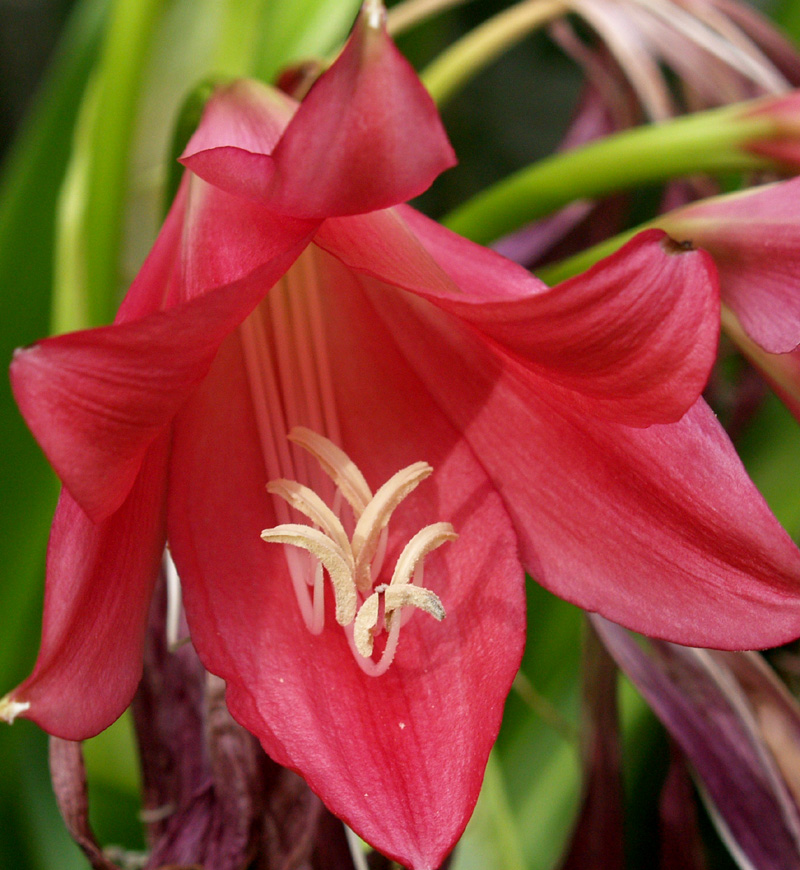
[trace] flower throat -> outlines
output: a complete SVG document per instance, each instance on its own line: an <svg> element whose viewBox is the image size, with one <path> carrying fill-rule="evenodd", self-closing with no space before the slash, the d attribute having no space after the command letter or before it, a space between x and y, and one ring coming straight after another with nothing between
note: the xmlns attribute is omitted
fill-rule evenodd
<svg viewBox="0 0 800 870"><path fill-rule="evenodd" d="M425 526L404 546L389 583L378 582L386 556L389 522L394 510L433 470L428 464L420 461L398 471L373 494L358 466L334 443L342 443L326 337L317 259L326 255L310 246L241 327L240 335L257 427L278 525L261 533L264 541L284 544L288 570L302 618L312 635L322 633L325 621L325 573L333 586L336 622L343 628L357 664L369 675L382 675L393 662L401 630L418 608L441 620L446 613L437 595L422 587L426 554L457 536L449 522ZM376 662L372 657L375 637L386 631L386 642ZM292 522L291 507L309 519L308 526Z"/></svg>

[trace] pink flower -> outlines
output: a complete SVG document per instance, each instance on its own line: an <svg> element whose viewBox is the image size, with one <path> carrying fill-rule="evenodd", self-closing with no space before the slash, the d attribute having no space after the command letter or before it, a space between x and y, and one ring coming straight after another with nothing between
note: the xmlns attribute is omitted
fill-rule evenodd
<svg viewBox="0 0 800 870"><path fill-rule="evenodd" d="M64 483L50 541L42 648L33 674L0 703L5 719L24 714L55 735L77 740L100 731L126 708L139 680L145 619L166 541L180 576L192 640L207 669L227 680L229 709L276 761L300 772L329 807L375 847L413 868L435 867L456 842L472 810L525 639L523 567L555 593L645 633L685 643L733 647L768 646L800 635L800 555L752 486L714 417L698 398L714 358L719 315L715 273L706 253L681 250L658 231L649 231L584 275L549 290L520 267L464 240L399 203L419 193L453 158L434 106L368 9L342 55L299 107L265 86L241 81L216 92L182 160L189 170L161 234L111 326L52 338L17 353L11 370L19 407Z"/></svg>

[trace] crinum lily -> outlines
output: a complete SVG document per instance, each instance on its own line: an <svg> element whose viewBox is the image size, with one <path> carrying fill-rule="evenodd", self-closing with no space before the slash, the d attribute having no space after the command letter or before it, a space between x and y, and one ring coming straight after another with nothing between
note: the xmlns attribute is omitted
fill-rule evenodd
<svg viewBox="0 0 800 870"><path fill-rule="evenodd" d="M389 39L373 2L365 8L345 49L300 105L256 82L236 82L216 90L182 159L188 170L164 227L112 325L45 340L16 354L11 377L19 407L64 483L50 539L42 646L33 674L0 702L0 716L25 715L55 735L75 740L97 733L121 714L137 688L148 607L167 541L181 581L191 639L208 671L226 680L228 709L277 762L300 773L331 809L372 845L411 868L436 867L454 845L472 812L525 639L523 568L561 596L639 630L685 643L739 647L774 644L800 634L800 555L755 490L716 421L699 398L715 354L720 309L715 273L708 255L674 245L661 231L646 232L585 274L550 289L516 265L455 235L400 203L422 191L454 159L433 104Z"/></svg>

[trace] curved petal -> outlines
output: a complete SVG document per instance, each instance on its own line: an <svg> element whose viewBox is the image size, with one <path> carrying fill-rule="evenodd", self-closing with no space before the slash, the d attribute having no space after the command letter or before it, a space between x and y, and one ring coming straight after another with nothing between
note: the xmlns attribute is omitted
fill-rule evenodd
<svg viewBox="0 0 800 870"><path fill-rule="evenodd" d="M182 579L193 639L207 667L229 681L228 702L235 717L260 738L267 752L281 763L299 771L330 808L375 847L414 869L437 866L463 830L476 800L486 760L499 727L503 701L520 661L524 636L524 589L509 518L471 451L431 401L393 346L392 336L371 313L344 267L322 254L324 313L341 444L375 489L397 469L424 457L435 471L393 515L384 576L388 579L401 548L422 526L443 518L452 521L460 537L427 558L424 585L439 595L447 614L442 624L419 612L402 628L396 658L386 674L373 678L362 672L333 616L332 595L326 594L327 620L321 635L311 635L300 616L281 547L259 541L260 530L274 521L274 508L264 488L268 475L262 445L270 437L253 405L241 340L228 339L206 382L176 419L169 525L170 544Z"/></svg>
<svg viewBox="0 0 800 870"><path fill-rule="evenodd" d="M675 421L694 403L704 386L716 354L719 320L719 300L714 266L706 253L676 247L661 230L646 231L584 274L550 289L515 265L447 231L407 207L367 216L326 221L314 241L353 268L425 297L465 321L512 353L535 373L550 381L554 390L588 414L636 426Z"/></svg>
<svg viewBox="0 0 800 870"><path fill-rule="evenodd" d="M687 239L711 253L719 273L722 298L736 313L747 334L767 352L784 353L796 349L800 341L800 178L786 182L696 203L658 219L659 224L676 239Z"/></svg>
<svg viewBox="0 0 800 870"><path fill-rule="evenodd" d="M187 144L180 161L195 174L213 185L230 193L247 199L262 200L270 196L275 167L272 152L299 104L276 89L252 80L238 80L228 85L218 88L206 104L199 127Z"/></svg>
<svg viewBox="0 0 800 870"><path fill-rule="evenodd" d="M287 268L317 230L320 222L278 215L259 204L217 189L196 178L192 178L186 208L186 216L181 243L181 280L173 284L163 306L169 308L225 285L241 281L249 276L262 287L262 296Z"/></svg>
<svg viewBox="0 0 800 870"><path fill-rule="evenodd" d="M515 362L481 343L471 332L420 300L412 305L377 288L370 296L422 380L457 427L461 428L507 504L519 536L525 566L537 580L563 598L648 635L691 645L736 649L775 646L800 635L800 553L773 516L744 471L733 448L710 410L700 400L678 423L639 429L586 417L551 396Z"/></svg>
<svg viewBox="0 0 800 870"><path fill-rule="evenodd" d="M771 354L766 351L749 337L735 315L727 307L723 307L722 320L724 330L737 347L755 366L796 419L800 422L800 348L789 353Z"/></svg>
<svg viewBox="0 0 800 870"><path fill-rule="evenodd" d="M274 221L264 210L216 191L186 231L191 234L182 280L149 289L140 281L135 286L142 289L125 308L119 324L50 338L16 353L11 368L12 389L21 411L54 468L73 497L96 523L118 510L130 490L149 445L205 375L223 338L242 321L305 246L316 224L288 220L281 234L274 233L262 243L256 233L271 230ZM177 295L195 295L190 301L130 320L140 299L170 291ZM240 203L239 222L217 220L223 208L231 210ZM215 224L217 228L216 247L203 244ZM250 217L248 236L234 231ZM146 274L162 280L165 270L158 269ZM243 274L247 276L231 283L225 282Z"/></svg>
<svg viewBox="0 0 800 870"><path fill-rule="evenodd" d="M201 178L232 193L263 201L276 211L304 218L324 218L336 215L364 213L402 202L423 192L441 172L456 162L434 104L413 70L389 38L376 3L363 8L352 35L336 62L313 86L273 150L271 140L275 124L261 118L275 118L278 114L262 90L249 89L244 98L240 93L220 94L219 101L236 99L223 109L217 101L202 123L220 130L202 130L190 144L181 161ZM257 120L255 125L238 116L252 112ZM263 107L253 109L252 100L263 99ZM224 141L229 130L234 130L233 142ZM252 153L257 146L263 153Z"/></svg>
<svg viewBox="0 0 800 870"><path fill-rule="evenodd" d="M149 605L165 544L165 493L169 439L164 436L149 450L137 482L122 507L103 523L93 524L67 492L62 490L52 529L47 558L47 574L42 641L34 671L8 698L13 702L30 705L22 714L53 735L71 740L90 738L111 724L129 705L141 676L143 645Z"/></svg>

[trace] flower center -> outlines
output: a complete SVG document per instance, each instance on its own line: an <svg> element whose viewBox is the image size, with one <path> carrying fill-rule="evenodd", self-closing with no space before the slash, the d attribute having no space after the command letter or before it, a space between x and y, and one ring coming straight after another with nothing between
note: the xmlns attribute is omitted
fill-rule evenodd
<svg viewBox="0 0 800 870"><path fill-rule="evenodd" d="M308 552L310 557L305 583L299 583L291 562L290 567L301 612L310 631L317 635L324 626L324 569L333 587L336 622L344 628L356 661L367 674L377 676L385 672L394 658L401 628L416 609L425 611L441 622L446 613L437 594L422 586L424 558L433 550L457 537L451 524L442 522L425 526L409 540L398 559L390 583L375 585L385 557L390 519L395 509L433 470L426 462L417 462L397 472L373 494L355 463L329 439L307 428L298 426L289 433L288 439L311 455L334 484L336 493L331 507L313 490L296 481L280 478L270 482L266 489L306 516L312 524L285 523L263 531L260 536L267 542L282 543ZM343 500L349 504L355 521L352 534L348 534L339 516ZM387 631L386 644L377 662L372 659L375 636ZM313 588L313 600L309 602L308 586Z"/></svg>

